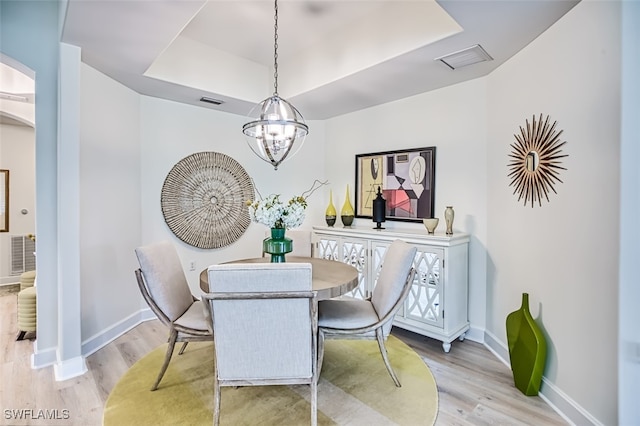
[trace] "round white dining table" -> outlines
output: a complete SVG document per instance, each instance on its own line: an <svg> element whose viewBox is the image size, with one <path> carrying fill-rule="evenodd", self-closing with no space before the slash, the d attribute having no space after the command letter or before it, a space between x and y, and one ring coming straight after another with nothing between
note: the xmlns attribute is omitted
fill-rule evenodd
<svg viewBox="0 0 640 426"><path fill-rule="evenodd" d="M287 256L286 262L291 263L311 263L312 267L312 289L317 292L317 300L324 300L340 296L354 289L358 284L358 272L356 268L350 265L336 261L318 258L307 257ZM223 262L227 264L236 263L269 263L269 257L260 257ZM208 272L206 268L200 274L200 288L205 292L209 292Z"/></svg>

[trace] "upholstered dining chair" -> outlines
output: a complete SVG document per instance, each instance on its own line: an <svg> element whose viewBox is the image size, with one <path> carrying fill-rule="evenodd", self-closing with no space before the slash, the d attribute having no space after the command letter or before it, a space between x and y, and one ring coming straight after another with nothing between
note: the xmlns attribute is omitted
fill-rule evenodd
<svg viewBox="0 0 640 426"><path fill-rule="evenodd" d="M286 255L294 256L309 257L313 257L313 248L311 235L312 235L311 231L295 229L296 230L287 230L285 236L292 240L293 247L292 251ZM272 236L269 229L265 231L265 238ZM262 256L267 256L269 255L263 252Z"/></svg>
<svg viewBox="0 0 640 426"><path fill-rule="evenodd" d="M170 362L176 342L184 342L178 354L182 355L189 341L209 341L213 339L207 323L203 303L193 296L190 290L175 247L170 242L165 241L135 248L140 267L135 273L140 291L143 297L151 309L161 322L169 328L168 345L164 361L157 378L151 389L153 392L157 389Z"/></svg>
<svg viewBox="0 0 640 426"><path fill-rule="evenodd" d="M219 425L220 419L221 386L246 386L308 384L311 388L311 424L315 426L317 422L317 305L316 293L312 289L312 271L310 263L258 263L254 264L227 264L210 266L208 270L210 292L203 295L214 340L214 425Z"/></svg>
<svg viewBox="0 0 640 426"><path fill-rule="evenodd" d="M384 343L391 330L393 318L404 302L409 292L413 281L414 273L413 263L416 252L416 248L400 240L394 240L386 251L375 288L369 300L347 299L333 299L320 301L318 305L319 316L318 323L319 328L318 347L319 356L317 369L321 371L324 351L324 342L326 338L361 339L373 339L377 340L384 363L397 388L401 385L389 361L388 354Z"/></svg>

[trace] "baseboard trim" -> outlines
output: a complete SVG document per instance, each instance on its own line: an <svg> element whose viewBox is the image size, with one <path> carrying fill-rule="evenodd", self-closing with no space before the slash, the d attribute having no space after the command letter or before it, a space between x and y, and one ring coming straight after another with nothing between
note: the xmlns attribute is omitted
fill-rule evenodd
<svg viewBox="0 0 640 426"><path fill-rule="evenodd" d="M85 358L82 356L78 356L64 361L55 363L54 366L54 375L56 381L62 381L70 379L82 375L88 371L85 361Z"/></svg>
<svg viewBox="0 0 640 426"><path fill-rule="evenodd" d="M465 335L465 339L466 339L479 343L484 343L484 338L485 330L480 328L474 327L472 324L469 330L468 329Z"/></svg>
<svg viewBox="0 0 640 426"><path fill-rule="evenodd" d="M494 355L508 367L510 368L509 355L508 346L501 341L494 335L492 333L485 330L484 343L485 347L491 351Z"/></svg>
<svg viewBox="0 0 640 426"><path fill-rule="evenodd" d="M147 308L140 311L140 313L142 322L148 321L157 319L156 315L152 312L150 308Z"/></svg>
<svg viewBox="0 0 640 426"><path fill-rule="evenodd" d="M57 359L56 350L55 348L51 348L44 350L38 351L34 342L34 352L31 356L31 365L32 369L37 369L47 367L55 364Z"/></svg>
<svg viewBox="0 0 640 426"><path fill-rule="evenodd" d="M82 348L81 350L84 357L86 357L92 354L143 322L155 318L155 316L148 307L131 315L123 320L85 340L82 344Z"/></svg>
<svg viewBox="0 0 640 426"><path fill-rule="evenodd" d="M85 358L108 344L125 333L141 323L150 320L157 318L149 308L145 308L133 314L127 318L84 341L81 348L82 358ZM51 366L59 369L61 377L67 377L67 371L78 371L83 368L67 366L67 362L71 362L72 366L79 361L65 361L58 367L56 347L38 351L34 342L34 351L31 357L31 369L38 369ZM87 371L85 365L84 370L81 374Z"/></svg>
<svg viewBox="0 0 640 426"><path fill-rule="evenodd" d="M584 425L605 426L599 421L547 379L543 376L539 396L560 415L571 424L578 425Z"/></svg>
<svg viewBox="0 0 640 426"><path fill-rule="evenodd" d="M570 424L575 425L585 425L602 426L604 425L600 422L576 402L563 392L545 377L543 376L541 385L539 395L547 404ZM509 368L510 367L508 346L494 335L485 330L484 342L484 346Z"/></svg>

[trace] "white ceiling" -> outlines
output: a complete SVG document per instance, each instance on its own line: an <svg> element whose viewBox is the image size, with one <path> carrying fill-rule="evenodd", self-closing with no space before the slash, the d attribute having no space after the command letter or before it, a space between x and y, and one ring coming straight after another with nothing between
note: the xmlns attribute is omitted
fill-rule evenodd
<svg viewBox="0 0 640 426"><path fill-rule="evenodd" d="M4 55L0 54L0 124L7 124L21 126L33 127L35 114L34 101L35 83L32 77L26 74L28 71L17 62Z"/></svg>
<svg viewBox="0 0 640 426"><path fill-rule="evenodd" d="M454 0L350 0L279 0L278 93L294 104L307 119L324 119L425 92L486 75L531 42L575 5L578 0L518 0L514 1ZM273 93L273 2L269 0L119 0L69 0L62 41L81 47L83 61L139 93L238 114L247 114L254 104ZM479 43L495 60L453 70L433 59ZM214 106L198 102L202 95L223 100L223 105Z"/></svg>

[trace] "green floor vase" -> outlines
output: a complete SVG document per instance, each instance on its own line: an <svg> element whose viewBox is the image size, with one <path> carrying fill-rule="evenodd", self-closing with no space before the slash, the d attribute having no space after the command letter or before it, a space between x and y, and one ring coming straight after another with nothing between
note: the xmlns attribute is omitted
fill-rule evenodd
<svg viewBox="0 0 640 426"><path fill-rule="evenodd" d="M506 316L506 328L511 367L514 378L515 386L526 395L533 396L538 394L544 370L546 358L546 340L540 328L532 317L529 308L529 293L522 293L522 307Z"/></svg>

